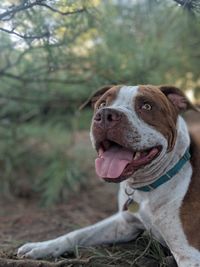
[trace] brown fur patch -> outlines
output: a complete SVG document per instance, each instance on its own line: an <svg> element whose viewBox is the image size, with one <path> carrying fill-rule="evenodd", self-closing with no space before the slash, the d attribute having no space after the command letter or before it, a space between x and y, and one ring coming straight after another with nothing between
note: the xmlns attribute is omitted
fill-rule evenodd
<svg viewBox="0 0 200 267"><path fill-rule="evenodd" d="M168 151L172 150L174 146L176 138L176 124L178 115L177 111L171 102L167 98L159 89L160 88L155 86L149 85L139 85L139 93L135 100L135 109L139 117L148 124L152 126L164 136L168 141ZM145 110L141 108L146 102L152 106L151 110Z"/></svg>
<svg viewBox="0 0 200 267"><path fill-rule="evenodd" d="M114 100L116 99L118 94L121 87L120 85L118 86L114 86L112 87L108 90L96 100L94 107L96 110L100 105L100 104L104 102L105 104L105 106L107 106L111 105Z"/></svg>
<svg viewBox="0 0 200 267"><path fill-rule="evenodd" d="M91 94L87 100L79 107L79 110L85 109L84 108L89 106L90 107L94 107L94 105L99 98L107 91L115 85L106 85L100 88L95 92Z"/></svg>
<svg viewBox="0 0 200 267"><path fill-rule="evenodd" d="M181 208L180 212L180 216L183 228L187 238L190 245L200 250L200 233L199 229L200 225L200 133L200 126L194 126L190 129L191 137L191 147L190 149L192 157L191 158L191 162L193 169L193 173L189 188L184 198Z"/></svg>

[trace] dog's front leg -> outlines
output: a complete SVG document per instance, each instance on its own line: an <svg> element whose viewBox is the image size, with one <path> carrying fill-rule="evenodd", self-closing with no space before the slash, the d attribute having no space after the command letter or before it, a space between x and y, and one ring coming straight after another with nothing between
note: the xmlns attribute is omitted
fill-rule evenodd
<svg viewBox="0 0 200 267"><path fill-rule="evenodd" d="M127 211L123 211L116 214L111 217L100 222L82 229L76 230L65 235L52 240L40 242L32 243L28 243L19 248L18 253L18 257L32 258L36 259L45 257L50 256L57 257L65 252L69 252L73 251L76 246L88 246L111 243L127 241L134 239L139 234L143 227L140 221L134 216Z"/></svg>

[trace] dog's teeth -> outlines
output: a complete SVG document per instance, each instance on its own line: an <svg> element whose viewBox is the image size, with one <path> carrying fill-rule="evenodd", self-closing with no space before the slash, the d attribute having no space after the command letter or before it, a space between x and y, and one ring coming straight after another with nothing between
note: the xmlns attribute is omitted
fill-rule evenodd
<svg viewBox="0 0 200 267"><path fill-rule="evenodd" d="M99 157L102 158L103 152L104 152L102 148L100 148L98 152Z"/></svg>
<svg viewBox="0 0 200 267"><path fill-rule="evenodd" d="M138 151L138 152L135 153L134 160L136 160L140 158L141 154L142 153Z"/></svg>

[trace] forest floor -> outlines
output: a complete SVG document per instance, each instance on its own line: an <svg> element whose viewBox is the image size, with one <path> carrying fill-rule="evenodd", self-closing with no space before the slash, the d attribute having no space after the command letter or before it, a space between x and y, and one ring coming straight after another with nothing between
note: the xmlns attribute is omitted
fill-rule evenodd
<svg viewBox="0 0 200 267"><path fill-rule="evenodd" d="M103 246L92 248L77 248L74 254L69 255L65 254L56 260L52 259L47 259L40 261L21 259L17 258L16 253L19 246L27 242L47 240L96 222L113 214L117 209L117 199L116 197L117 189L116 185L104 183L97 178L94 172L93 160L91 157L91 164L88 168L88 180L83 183L77 193L70 193L65 204L59 204L52 207L40 207L39 203L36 197L32 198L5 199L1 199L0 204L0 267L44 267L87 266L91 267L132 266L148 267L167 266L175 267L176 265L170 255L169 251L162 247L146 233L142 235L135 241L124 244L109 246ZM90 144L88 135L84 132L83 134L77 134L77 143L83 143L87 148ZM199 115L192 116L188 115L189 122L200 122Z"/></svg>

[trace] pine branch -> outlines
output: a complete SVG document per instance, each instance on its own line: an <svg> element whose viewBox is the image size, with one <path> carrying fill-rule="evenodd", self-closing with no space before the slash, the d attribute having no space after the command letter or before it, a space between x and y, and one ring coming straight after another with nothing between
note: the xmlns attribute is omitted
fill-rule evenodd
<svg viewBox="0 0 200 267"><path fill-rule="evenodd" d="M189 11L200 12L200 1L198 0L174 0L177 4L181 5L181 6Z"/></svg>
<svg viewBox="0 0 200 267"><path fill-rule="evenodd" d="M39 4L40 3L44 2L46 0L35 0L35 2L32 2L32 3L27 0L24 0L21 4L17 5L13 5L9 7L8 8L6 11L0 14L0 21L8 21L12 19L15 15L17 13L21 11L23 11L31 8Z"/></svg>
<svg viewBox="0 0 200 267"><path fill-rule="evenodd" d="M68 11L64 12L51 6L46 3L46 0L38 0L32 1L28 0L24 0L21 4L9 6L5 12L1 13L0 14L0 21L4 22L9 21L10 21L14 18L17 13L26 11L27 10L31 9L37 6L45 8L51 11L52 12L60 14L61 16L65 16L72 15L77 13L81 13L87 10L85 9L87 8L79 8L72 11ZM47 31L38 35L32 35L22 34L18 32L16 32L14 28L10 30L4 27L0 27L0 31L6 32L6 33L14 35L23 39L33 39L31 40L37 39L48 38L50 37L50 33L51 32Z"/></svg>
<svg viewBox="0 0 200 267"><path fill-rule="evenodd" d="M34 78L29 78L23 77L19 75L11 74L13 73L3 72L4 71L0 72L0 76L7 77L16 80L26 83L26 82L31 83L36 83L34 82L41 83L50 83L67 84L83 84L88 82L88 79L89 81L91 77L88 77L84 79L65 79L47 78L39 79L35 80Z"/></svg>
<svg viewBox="0 0 200 267"><path fill-rule="evenodd" d="M44 3L40 3L37 5L45 7L52 11L52 12L59 13L61 15L65 16L77 13L80 13L87 10L84 8L78 9L73 11L63 12L48 5Z"/></svg>
<svg viewBox="0 0 200 267"><path fill-rule="evenodd" d="M12 19L18 12L25 11L25 10L33 8L35 6L42 6L52 11L53 12L61 14L59 15L64 15L64 16L73 14L78 13L80 13L87 10L84 8L77 9L73 11L63 12L45 3L47 1L45 0L36 0L33 2L28 1L30 0L25 0L20 4L16 6L14 5L8 7L7 11L4 12L0 14L0 21L7 21Z"/></svg>
<svg viewBox="0 0 200 267"><path fill-rule="evenodd" d="M50 35L50 33L48 32L46 32L40 35L31 35L33 36L29 35L24 34L26 35L24 35L19 33L15 31L13 30L15 29L10 30L0 27L0 31L1 31L17 36L24 39L40 39L45 37L49 37Z"/></svg>

